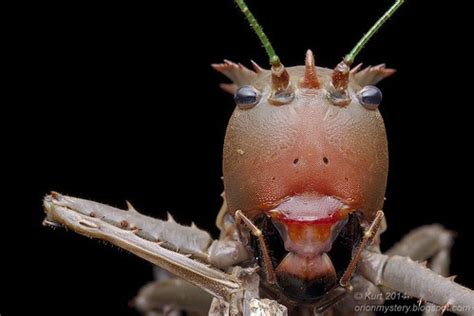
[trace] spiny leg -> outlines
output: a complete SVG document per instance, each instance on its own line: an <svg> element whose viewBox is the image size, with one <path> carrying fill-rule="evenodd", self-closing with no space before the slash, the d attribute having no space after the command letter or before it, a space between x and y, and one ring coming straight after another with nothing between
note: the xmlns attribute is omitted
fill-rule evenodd
<svg viewBox="0 0 474 316"><path fill-rule="evenodd" d="M416 261L428 261L428 267L433 271L443 276L449 276L449 269L450 259L449 255L453 242L454 233L444 228L438 224L424 226L417 228L409 233L399 242L385 253L390 256L397 255L408 257ZM443 314L432 304L427 302L423 316L437 316Z"/></svg>
<svg viewBox="0 0 474 316"><path fill-rule="evenodd" d="M393 290L443 307L443 310L452 311L461 315L473 315L474 311L474 291L455 283L451 278L444 277L434 272L423 265L407 257L403 257L396 255L391 257L366 250L362 252L361 259L361 264L358 270L363 276L373 283Z"/></svg>
<svg viewBox="0 0 474 316"><path fill-rule="evenodd" d="M241 227L243 223L253 236L257 238L259 244L263 259L264 266L267 278L268 283L272 284L276 284L276 277L272 262L271 261L268 249L266 245L264 237L260 229L248 218L239 210L237 210L234 215L236 224L238 229L239 235L245 245L244 238L241 233L242 232Z"/></svg>
<svg viewBox="0 0 474 316"><path fill-rule="evenodd" d="M449 276L450 254L450 246L448 249L444 249L438 252L430 261L428 266L429 266L431 270L443 276ZM425 311L423 312L423 316L440 316L444 313L438 309L436 305L430 303L426 303L425 307ZM454 281L455 276L451 276L450 279Z"/></svg>
<svg viewBox="0 0 474 316"><path fill-rule="evenodd" d="M368 306L383 305L385 296L381 288L371 282L359 274L355 274L351 281L352 288L354 289L333 306L336 315L353 316L371 316L375 315L375 307L372 312L370 308L363 312L356 307L363 306Z"/></svg>
<svg viewBox="0 0 474 316"><path fill-rule="evenodd" d="M89 237L104 240L124 249L178 276L201 288L210 294L223 300L228 300L244 290L239 280L232 276L197 260L193 260L188 256L194 256L203 259L207 258L207 249L212 241L208 233L200 230L193 226L188 227L177 224L170 218L167 222L142 215L130 206L128 211L117 209L97 202L60 195L56 192L44 198L44 207L46 214L45 224L65 226L75 232ZM186 250L185 254L177 252Z"/></svg>

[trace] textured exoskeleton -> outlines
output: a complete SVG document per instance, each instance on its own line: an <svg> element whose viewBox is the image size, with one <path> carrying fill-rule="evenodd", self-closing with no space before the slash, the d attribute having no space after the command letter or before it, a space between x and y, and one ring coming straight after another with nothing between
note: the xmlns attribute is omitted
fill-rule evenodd
<svg viewBox="0 0 474 316"><path fill-rule="evenodd" d="M238 89L251 87L259 94L251 106L238 104L229 124L225 141L224 164L225 201L216 221L221 233L220 240L213 240L210 235L194 226L188 227L177 224L170 215L166 222L139 214L130 204L127 212L101 204L54 193L45 198L46 223L65 226L81 234L105 240L125 249L184 279L162 278L144 288L135 300L137 308L147 313L180 309L201 313L209 306L212 296L217 299L211 306L210 314L256 314L271 310L271 315L311 311L339 315L358 314L354 307L383 303L382 293L392 290L402 292L448 310L470 315L474 307L474 293L437 273L447 274L448 253L452 243L452 233L437 225L419 228L384 255L380 253L379 242L385 223L378 210L382 208L387 174L387 147L383 122L379 112L360 103L360 92L364 85L371 85L394 72L381 65L350 73L347 89L350 100L342 105L332 100L331 70L314 66L313 55L308 51L305 66L288 68L288 85L292 93L286 104L273 104L271 85L273 73L255 65L255 71L227 61L213 67L233 80L233 84L223 87L234 94L237 102L249 101L238 97ZM317 80L317 87L306 86L312 73ZM422 261L430 259L432 270L412 260ZM181 297L172 293L184 293Z"/></svg>
<svg viewBox="0 0 474 316"><path fill-rule="evenodd" d="M148 315L186 311L191 313L217 315L285 315L290 314L353 315L371 315L382 309L387 293L401 293L425 303L425 315L438 315L446 310L465 315L474 315L474 292L456 283L449 276L449 253L453 239L452 233L439 225L424 226L412 232L385 254L380 252L380 236L386 226L382 209L387 181L388 163L387 142L383 120L378 109L382 96L375 84L395 71L382 65L363 69L359 66L350 69L355 55L369 37L364 38L346 58L333 69L316 67L313 52L307 51L304 66L284 68L257 23L242 0L237 2L269 52L272 68L265 70L253 62L254 71L229 61L212 66L233 82L221 85L224 90L233 94L237 105L227 128L223 156L224 202L216 221L221 233L217 241L194 225L188 227L177 224L169 214L165 221L141 215L129 204L128 211L117 209L103 204L53 193L44 198L45 224L65 226L80 234L104 240L127 250L159 267L156 281L144 287L134 301L137 309ZM403 1L399 0L374 26L371 35ZM429 260L429 265L420 262Z"/></svg>
<svg viewBox="0 0 474 316"><path fill-rule="evenodd" d="M342 106L334 104L330 97L333 70L324 68L314 68L314 56L308 50L305 66L286 68L292 96L290 101L284 104L276 103L271 97L273 90L271 83L276 75L270 71L265 71L257 67L253 73L239 65L228 62L213 67L235 80L234 86L227 86L227 90L235 90L237 99L242 90L254 88L260 101L251 108L238 105L230 119L225 140L223 165L225 192L229 213L233 214L238 210L259 226L264 225L263 234L269 234L271 229L276 230L277 240L281 238L288 255L270 245L279 286L291 297L311 301L325 293L337 283L337 270L326 254L332 248L332 244L345 225L344 233L353 234L350 238L357 240L361 234L353 226L357 220L362 228L368 226L383 205L387 176L387 144L383 121L378 109L368 109L361 105L356 96L362 88L357 79L368 81L364 74L373 73L374 69L350 75L347 91L352 100ZM379 76L390 75L393 70L378 66ZM339 273L343 273L349 263L340 261ZM347 248L346 260L351 260L352 246ZM346 225L352 212L358 212L361 216L353 216L350 224ZM306 83L314 79L313 87ZM279 242L267 239L267 243ZM269 220L274 224L264 223Z"/></svg>

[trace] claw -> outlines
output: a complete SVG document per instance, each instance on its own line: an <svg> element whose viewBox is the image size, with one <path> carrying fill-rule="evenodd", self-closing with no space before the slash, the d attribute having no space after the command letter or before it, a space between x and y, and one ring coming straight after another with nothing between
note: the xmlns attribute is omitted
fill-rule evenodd
<svg viewBox="0 0 474 316"><path fill-rule="evenodd" d="M383 284L383 286L399 292L406 293L411 297L422 298L426 301L443 307L447 311L452 309L463 315L471 315L474 310L474 291L460 285L424 267L409 258L396 255L391 257L377 253L368 251L364 251L362 257L362 263L360 266L359 272L370 281L378 285Z"/></svg>

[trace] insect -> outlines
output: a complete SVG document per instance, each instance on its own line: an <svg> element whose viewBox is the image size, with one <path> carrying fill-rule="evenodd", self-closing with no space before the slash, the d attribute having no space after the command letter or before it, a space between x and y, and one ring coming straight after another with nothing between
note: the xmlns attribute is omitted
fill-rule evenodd
<svg viewBox="0 0 474 316"><path fill-rule="evenodd" d="M271 69L265 70L254 63L254 71L232 62L214 65L216 69L231 79L233 83L223 85L224 90L233 94L236 108L229 123L224 146L224 203L216 222L221 231L220 239L214 241L208 233L197 228L179 225L170 217L164 221L140 215L130 204L128 212L97 203L53 193L45 198L46 224L65 226L83 235L105 240L129 251L180 277L159 280L143 289L135 301L137 307L147 314L158 310L183 309L192 312L218 314L242 314L329 313L343 315L360 313L359 307L382 304L388 289L421 299L431 306L471 315L474 307L474 293L440 274L446 274L448 252L452 242L451 233L439 226L426 226L413 232L385 254L379 252L380 235L386 226L382 212L387 176L387 144L383 121L377 108L381 102L382 94L375 84L394 72L383 65L362 70L358 67L351 68L358 53L369 39L403 2L399 0L377 22L347 56L333 69L316 67L312 51L307 52L304 66L286 68L277 56L263 31L243 1L236 1L261 40L269 56ZM429 268L416 262L431 259ZM175 293L186 293L185 298Z"/></svg>

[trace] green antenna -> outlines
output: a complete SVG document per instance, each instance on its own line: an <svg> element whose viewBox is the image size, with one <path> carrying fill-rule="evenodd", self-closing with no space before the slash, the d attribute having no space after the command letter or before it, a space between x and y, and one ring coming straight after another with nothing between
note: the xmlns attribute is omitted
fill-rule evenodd
<svg viewBox="0 0 474 316"><path fill-rule="evenodd" d="M270 61L270 65L277 67L280 65L280 59L276 54L268 38L264 32L263 29L258 22L247 6L244 0L234 0L239 7L243 14L244 14L250 25L257 35L266 51Z"/></svg>
<svg viewBox="0 0 474 316"><path fill-rule="evenodd" d="M350 52L350 53L345 56L344 60L346 64L351 65L354 61L355 58L362 49L370 39L380 28L395 12L404 2L404 0L397 0L385 13L371 28L362 38L355 46Z"/></svg>

